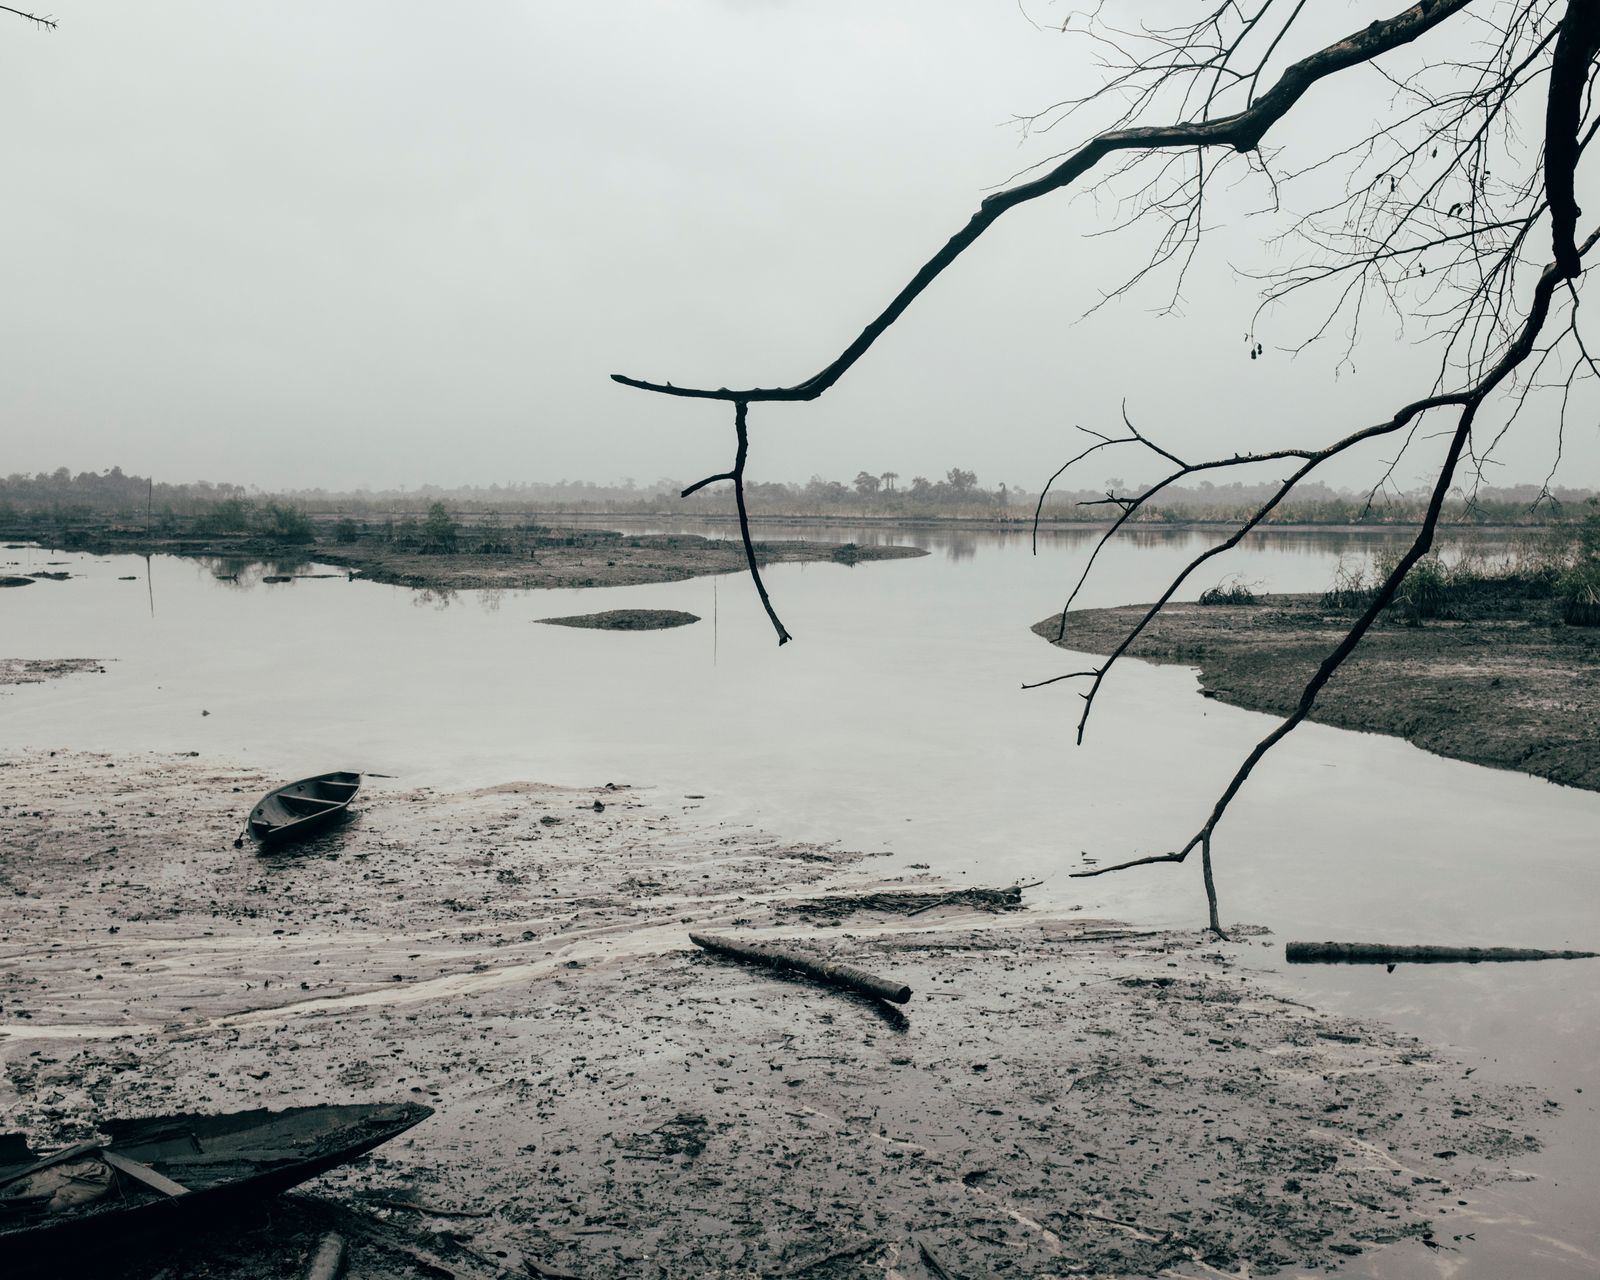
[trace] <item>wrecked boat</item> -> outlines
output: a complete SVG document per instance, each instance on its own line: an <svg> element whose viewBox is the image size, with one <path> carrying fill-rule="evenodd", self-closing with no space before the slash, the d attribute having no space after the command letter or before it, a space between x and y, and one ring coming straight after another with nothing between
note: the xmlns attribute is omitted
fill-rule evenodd
<svg viewBox="0 0 1600 1280"><path fill-rule="evenodd" d="M286 784L266 794L252 811L246 823L246 831L263 844L282 843L315 833L344 818L361 785L361 774L352 772L335 771Z"/></svg>
<svg viewBox="0 0 1600 1280"><path fill-rule="evenodd" d="M432 1115L432 1109L418 1103L317 1106L213 1115L187 1114L103 1122L107 1140L86 1142L40 1157L20 1134L0 1134L0 1251L100 1245L110 1233L160 1228L181 1216L208 1215L272 1196L368 1152Z"/></svg>

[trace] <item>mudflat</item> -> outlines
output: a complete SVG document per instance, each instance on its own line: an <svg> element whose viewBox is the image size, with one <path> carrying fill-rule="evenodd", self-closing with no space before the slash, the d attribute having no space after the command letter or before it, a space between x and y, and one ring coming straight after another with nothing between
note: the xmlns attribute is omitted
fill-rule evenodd
<svg viewBox="0 0 1600 1280"><path fill-rule="evenodd" d="M1399 617L1382 617L1322 691L1309 719L1338 727L1398 736L1441 756L1528 773L1567 785L1600 791L1600 628L1567 626L1554 619L1548 602L1509 601L1503 606L1481 605L1454 619L1429 619L1412 626ZM1306 683L1356 620L1353 612L1330 608L1316 595L1272 595L1250 605L1169 604L1127 652L1135 659L1198 666L1202 693L1230 704L1283 716L1294 710ZM1150 606L1071 611L1061 640L1059 613L1034 624L1034 633L1069 650L1105 655L1118 646Z"/></svg>
<svg viewBox="0 0 1600 1280"><path fill-rule="evenodd" d="M115 756L36 751L0 762L0 1115L43 1147L84 1137L91 1117L385 1100L422 1100L437 1114L363 1163L335 1172L256 1218L120 1251L122 1277L295 1277L330 1225L352 1239L351 1276L806 1276L1264 1273L1313 1268L1399 1240L1456 1249L1495 1212L1492 1191L1560 1110L1541 1096L1475 1079L1448 1055L1379 1026L1327 1016L1279 993L1254 969L1274 939L1242 926L1226 944L1196 932L1150 932L918 876L884 877L875 858L707 820L698 799L616 784L567 789L528 781L448 793L372 778L352 821L304 846L267 855L231 847L244 808L275 779L233 763L154 753ZM904 1011L697 951L690 929L775 940L893 977L914 991Z"/></svg>
<svg viewBox="0 0 1600 1280"><path fill-rule="evenodd" d="M747 558L736 528L726 540L689 534L625 534L605 529L541 529L537 534L505 533L494 550L481 549L488 537L482 529L465 528L456 550L430 551L386 538L368 529L350 541L338 541L329 528L319 528L314 540L282 544L256 535L154 535L106 527L74 530L72 549L100 554L151 553L215 559L226 562L270 561L280 566L277 572L292 576L294 564L322 563L341 566L355 576L387 584L439 591L508 588L575 588L650 584L747 571ZM843 565L924 556L926 550L911 546L772 539L753 543L758 564L829 561Z"/></svg>

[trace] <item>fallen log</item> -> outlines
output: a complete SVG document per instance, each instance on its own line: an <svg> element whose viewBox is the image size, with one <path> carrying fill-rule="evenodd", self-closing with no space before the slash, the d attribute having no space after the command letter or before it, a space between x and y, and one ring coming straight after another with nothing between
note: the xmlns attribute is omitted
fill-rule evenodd
<svg viewBox="0 0 1600 1280"><path fill-rule="evenodd" d="M690 941L704 949L747 962L793 970L817 981L841 987L882 1000L903 1004L909 1001L911 994L909 986L899 984L851 965L818 959L786 948L718 936L690 933Z"/></svg>
<svg viewBox="0 0 1600 1280"><path fill-rule="evenodd" d="M1292 964L1319 963L1381 964L1416 963L1470 963L1576 959L1597 957L1598 952L1573 950L1548 950L1501 947L1474 947L1325 942L1291 942L1286 945L1286 960Z"/></svg>

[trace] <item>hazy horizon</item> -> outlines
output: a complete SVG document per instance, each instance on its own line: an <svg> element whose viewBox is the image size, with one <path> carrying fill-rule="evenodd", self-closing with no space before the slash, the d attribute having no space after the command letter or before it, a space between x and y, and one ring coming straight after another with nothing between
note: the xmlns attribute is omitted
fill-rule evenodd
<svg viewBox="0 0 1600 1280"><path fill-rule="evenodd" d="M484 484L546 475L693 479L727 469L732 445L727 406L654 397L610 382L612 372L709 385L798 381L829 361L996 185L1070 142L1072 126L1025 141L1010 119L1101 83L1086 44L1055 29L1069 10L1046 4L743 5L697 0L627 9L506 4L441 11L406 0L226 7L189 0L148 7L66 0L53 33L0 22L0 98L15 124L4 146L14 197L0 254L0 330L11 368L0 389L6 472L108 469L292 489ZM952 465L1034 491L1083 443L1073 425L1118 431L1123 407L1155 439L1187 457L1326 443L1429 391L1435 369L1391 318L1374 315L1346 363L1338 336L1291 357L1310 312L1283 311L1258 324L1264 358L1246 358L1258 287L1234 267L1285 265L1262 185L1243 181L1208 205L1208 238L1170 315L1170 274L1084 319L1150 252L1142 232L1102 238L1116 211L1088 196L1050 198L1006 216L823 401L752 407L751 479L848 478L859 469L939 476ZM1600 485L1600 418L1592 385L1571 406L1562 446L1545 401L1504 441L1488 480L1539 484L1564 448L1556 485ZM1371 73L1318 91L1274 145L1309 141L1325 152L1379 103ZM1388 7L1360 0L1308 15L1295 48L1356 28ZM1155 471L1151 457L1110 450L1073 474L1081 487ZM1329 483L1360 490L1375 481L1392 455L1381 445L1328 472ZM1438 449L1423 433L1395 476L1403 490L1427 476ZM1397 73L1448 51L1433 35L1385 61Z"/></svg>

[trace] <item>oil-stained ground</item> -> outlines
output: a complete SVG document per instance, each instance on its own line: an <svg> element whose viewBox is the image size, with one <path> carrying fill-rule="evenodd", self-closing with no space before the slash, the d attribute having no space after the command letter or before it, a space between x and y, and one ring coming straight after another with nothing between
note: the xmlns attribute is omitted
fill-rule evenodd
<svg viewBox="0 0 1600 1280"><path fill-rule="evenodd" d="M934 882L883 882L877 860L706 821L693 798L603 785L577 791L523 782L453 795L372 779L351 823L292 853L232 847L242 813L274 779L189 756L35 753L0 761L0 1121L44 1146L84 1137L92 1117L391 1099L426 1101L437 1114L373 1155L244 1220L122 1250L117 1275L293 1277L330 1224L351 1240L351 1276L751 1277L1181 1275L1330 1269L1397 1239L1470 1250L1483 1188L1536 1145L1543 1100L1475 1080L1448 1057L1384 1029L1329 1017L1277 994L1250 970L1273 940L1242 928L1230 944L1035 910ZM695 951L689 928L783 938L910 983L915 995L902 1011Z"/></svg>

